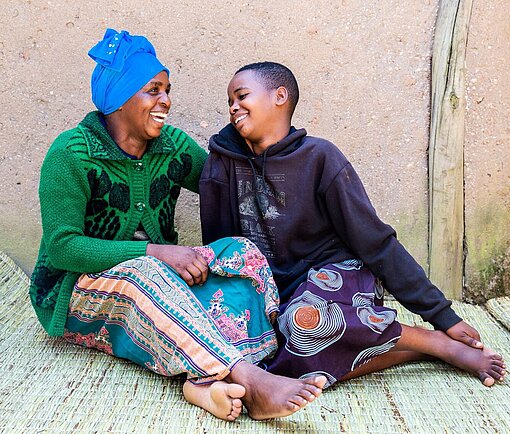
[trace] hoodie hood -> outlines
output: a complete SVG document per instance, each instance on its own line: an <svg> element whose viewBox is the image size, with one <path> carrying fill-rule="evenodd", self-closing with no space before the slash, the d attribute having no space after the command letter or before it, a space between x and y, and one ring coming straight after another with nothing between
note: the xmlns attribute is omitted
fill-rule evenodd
<svg viewBox="0 0 510 434"><path fill-rule="evenodd" d="M229 123L217 134L213 135L209 141L209 150L229 157L235 159L245 160L252 159L263 156L264 160L268 157L279 155L288 155L300 147L302 143L301 139L307 135L306 129L298 129L291 127L287 136L280 141L270 146L260 155L254 154L245 141L233 125Z"/></svg>
<svg viewBox="0 0 510 434"><path fill-rule="evenodd" d="M262 190L266 191L266 166L268 159L273 156L282 156L290 154L301 146L304 138L307 134L305 129L298 129L291 127L287 136L280 141L268 147L262 154L258 155L254 154L242 137L232 124L228 124L217 134L211 137L209 144L209 149L211 153L216 152L234 160L241 160L247 162L251 168L253 180L253 185L257 184L257 165L261 174ZM260 209L265 209L261 202L261 192L255 193L255 199Z"/></svg>

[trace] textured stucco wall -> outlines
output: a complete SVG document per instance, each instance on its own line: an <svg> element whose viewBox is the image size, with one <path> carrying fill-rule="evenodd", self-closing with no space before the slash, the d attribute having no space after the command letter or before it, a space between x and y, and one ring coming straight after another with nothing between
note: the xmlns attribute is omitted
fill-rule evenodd
<svg viewBox="0 0 510 434"><path fill-rule="evenodd" d="M426 157L428 126L430 50L437 2L430 0L372 2L343 0L338 2L281 0L276 7L264 1L180 1L165 5L139 1L80 2L3 0L0 9L0 89L3 105L0 115L0 213L0 247L28 271L33 266L40 236L40 223L37 193L39 167L50 142L60 131L73 127L92 106L89 95L89 77L94 64L85 53L102 35L106 27L129 29L130 33L147 35L155 45L159 56L171 69L173 107L170 122L186 130L205 147L209 137L227 122L226 85L235 69L251 61L274 60L287 64L295 73L301 85L302 97L295 118L295 125L307 128L310 134L326 137L338 144L357 168L381 217L396 227L401 238L423 264L426 260ZM196 195L184 195L177 218L182 242L199 243Z"/></svg>
<svg viewBox="0 0 510 434"><path fill-rule="evenodd" d="M466 63L467 69L467 102L465 160L466 236L467 253L466 264L466 287L465 294L470 300L481 301L486 298L510 293L510 88L510 20L510 3L506 0L491 0L484 2L474 2L469 34Z"/></svg>
<svg viewBox="0 0 510 434"><path fill-rule="evenodd" d="M279 1L277 10L263 1L233 3L225 1L185 1L172 3L168 9L138 1L83 2L7 0L0 7L0 66L3 78L0 83L3 105L0 115L0 191L1 233L0 246L28 271L33 266L40 234L40 223L37 194L39 166L51 141L60 131L73 127L92 106L89 95L89 77L94 64L85 53L102 35L106 27L129 29L130 33L147 35L155 45L159 56L172 70L173 106L170 122L188 131L201 145L227 121L226 86L232 73L245 63L261 60L275 60L287 64L295 73L301 85L302 97L295 118L295 125L307 127L309 133L331 139L348 155L366 183L367 189L382 217L397 228L402 239L423 264L426 259L426 162L430 47L436 8L435 1L390 1L377 3L358 1ZM199 243L196 195L183 195L177 219L183 242Z"/></svg>

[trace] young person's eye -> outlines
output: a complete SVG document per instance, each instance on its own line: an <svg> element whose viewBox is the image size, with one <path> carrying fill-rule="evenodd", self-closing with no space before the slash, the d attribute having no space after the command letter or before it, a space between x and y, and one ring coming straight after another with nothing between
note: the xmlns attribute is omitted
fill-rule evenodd
<svg viewBox="0 0 510 434"><path fill-rule="evenodd" d="M245 98L248 94L249 93L244 93L239 95L239 99L241 100L245 99Z"/></svg>

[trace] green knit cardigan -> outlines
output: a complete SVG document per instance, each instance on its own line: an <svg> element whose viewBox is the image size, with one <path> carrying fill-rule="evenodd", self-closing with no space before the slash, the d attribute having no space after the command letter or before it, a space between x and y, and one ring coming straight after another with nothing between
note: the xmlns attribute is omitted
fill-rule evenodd
<svg viewBox="0 0 510 434"><path fill-rule="evenodd" d="M43 233L38 258L31 278L30 295L31 301L40 322L50 336L63 335L69 302L75 282L81 274L99 272L110 268L126 260L145 255L148 241L133 241L133 234L141 224L152 242L159 244L177 244L178 238L174 226L174 209L181 187L198 193L198 182L207 154L197 143L181 130L167 125L163 127L160 137L149 141L145 154L138 160L131 159L117 146L108 133L98 112L90 112L77 127L59 135L50 148L42 165L39 189Z"/></svg>

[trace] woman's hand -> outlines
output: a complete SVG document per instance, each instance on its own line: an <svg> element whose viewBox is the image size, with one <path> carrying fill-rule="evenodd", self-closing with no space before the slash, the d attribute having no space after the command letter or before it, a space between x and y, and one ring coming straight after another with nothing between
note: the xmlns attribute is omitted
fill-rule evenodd
<svg viewBox="0 0 510 434"><path fill-rule="evenodd" d="M202 256L189 247L184 246L170 245L148 244L146 254L155 257L171 266L183 279L189 286L196 284L201 284L206 281L208 273L208 263Z"/></svg>
<svg viewBox="0 0 510 434"><path fill-rule="evenodd" d="M446 330L447 335L453 339L461 342L471 347L478 349L483 349L483 344L480 340L480 336L476 329L475 329L463 321L461 321L453 326Z"/></svg>

